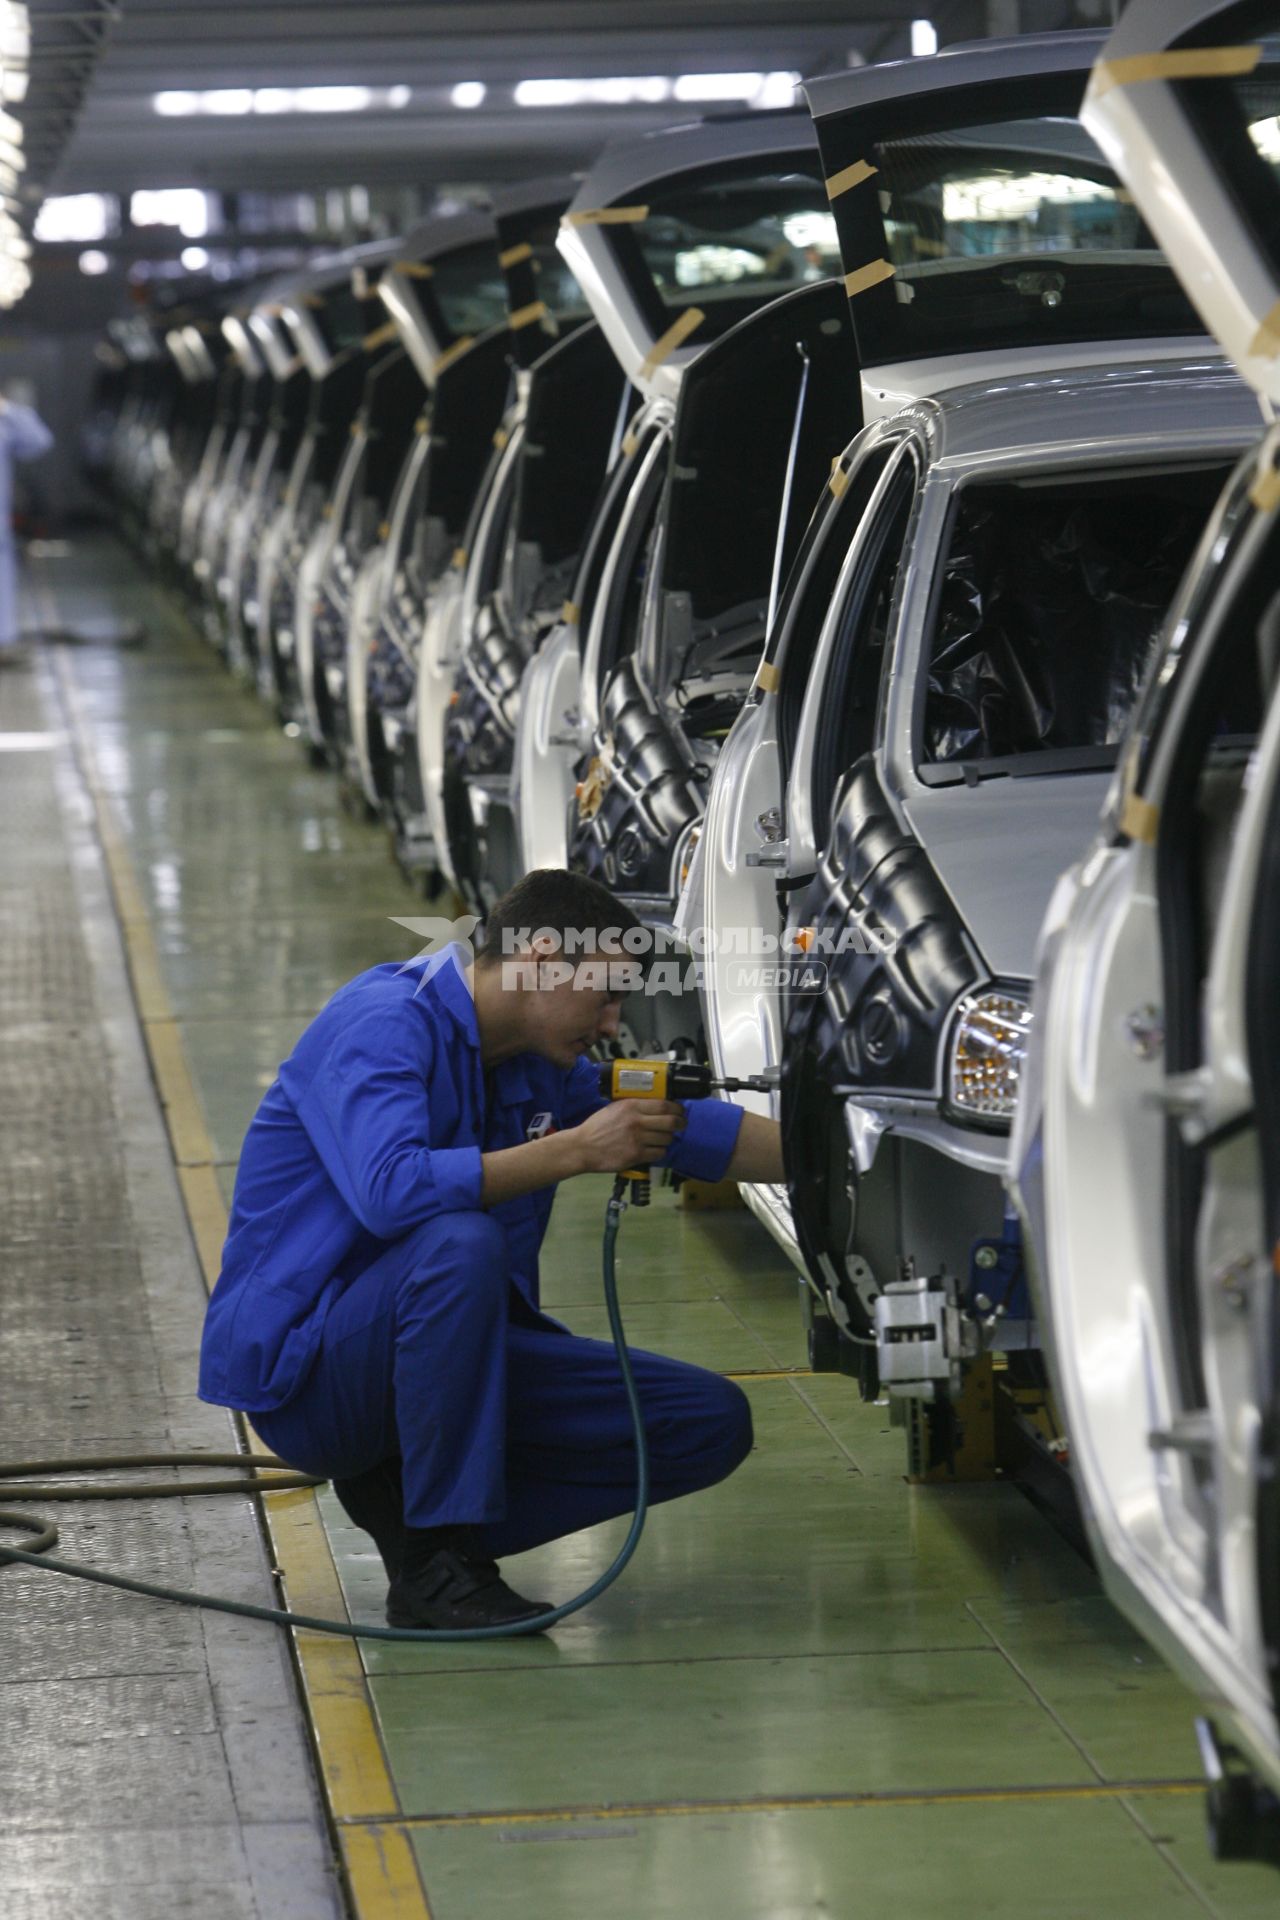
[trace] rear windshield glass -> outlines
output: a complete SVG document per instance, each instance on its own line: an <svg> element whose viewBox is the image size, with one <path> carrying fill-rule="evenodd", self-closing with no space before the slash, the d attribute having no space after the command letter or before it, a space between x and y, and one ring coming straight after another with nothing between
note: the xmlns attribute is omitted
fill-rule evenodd
<svg viewBox="0 0 1280 1920"><path fill-rule="evenodd" d="M659 186L647 195L647 215L642 221L610 229L624 264L630 266L646 304L652 309L655 329L669 324L670 311L693 304L705 309L719 302L732 306L734 315L805 283L829 277L840 270L837 237L815 149L812 174L779 163L774 171L763 170L759 159L680 183L665 191Z"/></svg>
<svg viewBox="0 0 1280 1920"><path fill-rule="evenodd" d="M558 251L559 213L534 226L524 237L532 252L532 268L538 296L556 319L583 316L588 310L586 301L575 277Z"/></svg>
<svg viewBox="0 0 1280 1920"><path fill-rule="evenodd" d="M471 247L459 249L437 260L427 285L451 340L477 334L506 319L506 283L498 263L496 247L486 241Z"/></svg>
<svg viewBox="0 0 1280 1920"><path fill-rule="evenodd" d="M312 309L328 350L332 353L359 346L366 334L376 323L377 308L358 298L346 279L323 292L321 304Z"/></svg>
<svg viewBox="0 0 1280 1920"><path fill-rule="evenodd" d="M865 359L875 364L955 350L961 341L986 348L1087 340L1200 334L1204 329L1136 208L1078 121L1066 116L1004 120L941 134L878 142L873 146L880 231L856 243L860 265L880 254L894 267L894 278L856 301L855 318Z"/></svg>
<svg viewBox="0 0 1280 1920"><path fill-rule="evenodd" d="M1095 748L1100 764L1119 746L1136 703L1165 613L1230 469L1228 463L1194 471L1137 474L1108 480L1077 477L1047 485L969 485L959 492L932 617L920 760L924 767L949 762L1007 772L1009 762L1034 754Z"/></svg>

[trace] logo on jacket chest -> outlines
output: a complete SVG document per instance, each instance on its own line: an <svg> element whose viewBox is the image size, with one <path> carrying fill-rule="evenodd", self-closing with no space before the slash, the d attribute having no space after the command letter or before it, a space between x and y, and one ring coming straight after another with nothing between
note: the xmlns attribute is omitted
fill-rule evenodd
<svg viewBox="0 0 1280 1920"><path fill-rule="evenodd" d="M534 1115L526 1129L526 1141L541 1139L558 1130L553 1115L547 1110Z"/></svg>

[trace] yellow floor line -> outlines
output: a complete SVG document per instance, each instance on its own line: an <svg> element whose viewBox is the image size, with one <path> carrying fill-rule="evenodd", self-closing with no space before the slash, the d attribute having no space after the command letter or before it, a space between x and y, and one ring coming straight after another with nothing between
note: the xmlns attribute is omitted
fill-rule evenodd
<svg viewBox="0 0 1280 1920"><path fill-rule="evenodd" d="M519 1827L587 1823L607 1823L648 1818L716 1816L788 1812L833 1811L968 1804L1014 1804L1141 1796L1183 1797L1204 1792L1202 1781L1169 1781L1105 1783L1017 1788L947 1789L932 1791L894 1791L705 1801L614 1803L607 1806L585 1805L536 1810L408 1815L399 1823L407 1832L483 1827Z"/></svg>
<svg viewBox="0 0 1280 1920"><path fill-rule="evenodd" d="M356 1920L431 1920L412 1846L394 1832L401 1810L381 1742L361 1658L354 1642L299 1632L294 1639L328 1811L338 1833ZM216 1278L228 1215L214 1171L214 1149L163 981L146 908L126 842L99 778L78 687L64 655L54 656L82 772L92 802L152 1070L160 1094L185 1208L206 1286ZM316 1498L310 1491L267 1497L264 1502L271 1543L291 1607L320 1617L349 1618ZM388 1823L386 1841L374 1839L370 1820ZM347 1836L343 1822L360 1821L359 1835ZM254 1450L264 1449L249 1429Z"/></svg>

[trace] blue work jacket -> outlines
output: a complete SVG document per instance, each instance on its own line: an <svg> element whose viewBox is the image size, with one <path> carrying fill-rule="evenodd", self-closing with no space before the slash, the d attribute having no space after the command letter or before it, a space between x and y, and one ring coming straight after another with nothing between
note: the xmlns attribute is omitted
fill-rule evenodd
<svg viewBox="0 0 1280 1920"><path fill-rule="evenodd" d="M488 1106L474 1002L461 968L462 949L454 949L428 975L390 963L365 972L340 989L306 1030L260 1105L244 1140L220 1274L206 1314L199 1377L200 1398L253 1413L281 1407L302 1387L333 1300L385 1249L436 1214L481 1208L481 1153L516 1145L547 1131L575 1126L602 1105L596 1064L584 1056L568 1071L530 1052L514 1056L490 1069ZM741 1109L711 1098L686 1104L687 1123L662 1163L688 1175L713 1181L725 1175L741 1124ZM487 1209L506 1231L513 1284L538 1309L538 1258L556 1190L550 1186Z"/></svg>

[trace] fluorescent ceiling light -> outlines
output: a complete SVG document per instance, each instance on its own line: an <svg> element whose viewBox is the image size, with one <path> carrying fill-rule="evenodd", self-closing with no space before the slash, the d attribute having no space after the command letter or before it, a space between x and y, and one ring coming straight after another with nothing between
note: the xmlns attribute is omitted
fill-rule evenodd
<svg viewBox="0 0 1280 1920"><path fill-rule="evenodd" d="M252 111L254 103L253 90L246 88L224 88L206 91L201 97L201 110L206 113L225 116L237 116L246 115Z"/></svg>
<svg viewBox="0 0 1280 1920"><path fill-rule="evenodd" d="M671 81L661 75L593 79L537 79L521 81L514 90L515 105L522 107L553 108L592 104L626 105L631 104L660 104L671 97Z"/></svg>
<svg viewBox="0 0 1280 1920"><path fill-rule="evenodd" d="M206 268L209 264L210 257L208 253L203 247L195 246L184 248L180 256L181 265L189 271L196 271Z"/></svg>
<svg viewBox="0 0 1280 1920"><path fill-rule="evenodd" d="M474 109L482 105L487 93L486 84L478 81L465 81L454 85L451 92L451 99L454 106L460 109Z"/></svg>
<svg viewBox="0 0 1280 1920"><path fill-rule="evenodd" d="M763 86L765 77L762 73L705 73L681 75L674 83L674 97L678 102L742 100L752 100Z"/></svg>
<svg viewBox="0 0 1280 1920"><path fill-rule="evenodd" d="M86 275L93 276L104 274L109 270L111 262L108 255L100 250L90 249L81 253L78 262L80 271Z"/></svg>
<svg viewBox="0 0 1280 1920"><path fill-rule="evenodd" d="M164 225L177 227L185 237L196 240L208 233L209 215L207 196L199 188L171 188L156 190L140 190L133 193L130 202L130 218L134 226Z"/></svg>
<svg viewBox="0 0 1280 1920"><path fill-rule="evenodd" d="M936 27L930 19L918 18L911 21L911 54L916 57L928 57L936 54L938 49L938 37Z"/></svg>
<svg viewBox="0 0 1280 1920"><path fill-rule="evenodd" d="M372 103L372 91L366 86L316 86L297 88L295 98L297 110L307 112L347 112L366 110Z"/></svg>
<svg viewBox="0 0 1280 1920"><path fill-rule="evenodd" d="M403 83L390 88L387 93L387 105L394 110L400 110L408 105L412 96L411 88Z"/></svg>
<svg viewBox="0 0 1280 1920"><path fill-rule="evenodd" d="M752 104L757 108L785 108L794 105L801 76L797 73L780 71L768 73Z"/></svg>
<svg viewBox="0 0 1280 1920"><path fill-rule="evenodd" d="M34 234L37 240L45 242L92 242L106 237L109 223L109 207L107 199L102 195L87 193L46 198L35 220Z"/></svg>
<svg viewBox="0 0 1280 1920"><path fill-rule="evenodd" d="M0 95L9 103L21 103L27 96L29 76L25 67L4 66L0 70Z"/></svg>
<svg viewBox="0 0 1280 1920"><path fill-rule="evenodd" d="M379 106L392 109L403 108L411 99L411 90L402 84L385 89L374 89L361 85L208 89L203 91L165 90L152 95L154 112L164 117L186 117L197 115L236 117L254 113L266 116L298 112L317 113L342 113L362 111Z"/></svg>

